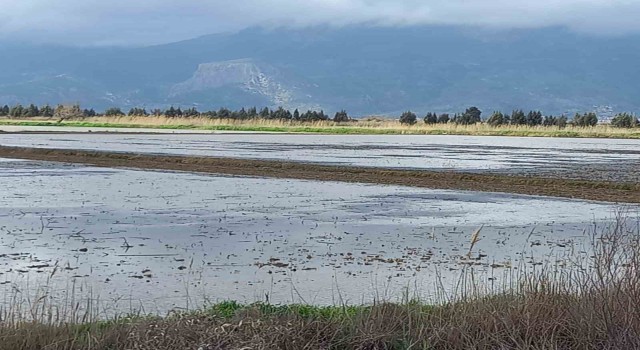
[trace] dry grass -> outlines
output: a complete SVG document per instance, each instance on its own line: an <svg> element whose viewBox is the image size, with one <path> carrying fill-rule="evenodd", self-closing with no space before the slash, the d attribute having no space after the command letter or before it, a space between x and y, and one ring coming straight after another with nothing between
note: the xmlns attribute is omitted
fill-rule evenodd
<svg viewBox="0 0 640 350"><path fill-rule="evenodd" d="M586 260L574 260L572 269L558 269L553 265L523 268L509 287L499 294L488 294L483 286L474 284L472 269L461 276L467 280L467 290L462 297L433 306L408 301L402 304L379 303L372 306L354 307L269 306L265 305L240 306L234 303L223 303L200 313L178 314L162 318L131 318L102 322L74 322L3 320L0 326L0 348L8 350L26 349L325 349L640 349L640 309L636 307L640 301L640 234L637 227L629 228L621 218L601 235L593 235L593 255Z"/></svg>
<svg viewBox="0 0 640 350"><path fill-rule="evenodd" d="M505 136L564 137L632 138L640 138L640 129L615 128L608 125L599 125L595 127L575 127L569 126L565 128L539 126L533 127L528 126L506 125L494 127L487 124L459 125L453 123L428 125L421 122L413 126L403 125L396 120L389 119L373 118L347 123L335 123L331 121L302 122L298 121L254 119L241 120L231 119L216 119L204 117L180 118L172 118L161 116L136 116L80 118L59 123L52 119L33 118L29 119L0 119L0 124L27 125L50 125L98 127L120 127L178 129L222 130L235 131L261 131L315 133L344 134L411 134Z"/></svg>

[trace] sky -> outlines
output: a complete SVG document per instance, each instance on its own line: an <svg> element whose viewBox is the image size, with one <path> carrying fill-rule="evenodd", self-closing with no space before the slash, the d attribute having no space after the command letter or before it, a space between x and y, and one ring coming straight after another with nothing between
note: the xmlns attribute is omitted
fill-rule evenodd
<svg viewBox="0 0 640 350"><path fill-rule="evenodd" d="M560 26L592 35L616 35L640 32L640 0L0 0L0 40L87 46L123 45L128 46L150 45L177 41L213 33L235 31L249 27L262 26L267 27L329 25L338 26L363 24L373 26L440 25L475 26L493 28L533 28L551 26Z"/></svg>

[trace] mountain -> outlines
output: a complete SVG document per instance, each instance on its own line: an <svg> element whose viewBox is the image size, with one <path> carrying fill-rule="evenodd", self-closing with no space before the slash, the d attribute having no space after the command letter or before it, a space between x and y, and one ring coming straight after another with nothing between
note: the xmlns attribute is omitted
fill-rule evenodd
<svg viewBox="0 0 640 350"><path fill-rule="evenodd" d="M86 48L0 43L0 104L76 102L99 109L115 106L126 108L134 106L165 107L170 105L206 109L223 107L274 106L321 109L331 112L345 108L353 115L386 114L392 115L408 109L420 112L456 112L474 104L483 110L540 109L548 113L569 113L597 108L618 111L639 111L640 104L640 36L597 37L578 34L561 28L530 29L502 31L474 30L457 27L409 27L387 28L354 26L341 28L318 27L303 29L248 29L235 33L217 34L164 45L137 48L111 47Z"/></svg>

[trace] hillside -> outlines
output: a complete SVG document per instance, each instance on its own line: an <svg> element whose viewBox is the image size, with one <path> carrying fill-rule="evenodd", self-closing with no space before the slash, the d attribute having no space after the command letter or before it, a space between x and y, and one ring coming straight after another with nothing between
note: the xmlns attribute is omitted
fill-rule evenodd
<svg viewBox="0 0 640 350"><path fill-rule="evenodd" d="M640 65L640 36L598 37L581 35L557 28L500 32L474 31L451 27L366 28L347 27L340 29L327 28L263 30L251 29L229 34L218 34L165 45L139 48L74 48L0 43L0 103L44 103L75 102L101 109L116 105L125 108L132 106L165 107L169 105L196 106L201 109L261 105L291 108L322 108L330 112L344 108L354 115L377 114L396 114L407 109L419 111L450 112L458 111L469 105L476 105L485 111L538 108L548 113L568 113L609 106L614 111L640 111Z"/></svg>

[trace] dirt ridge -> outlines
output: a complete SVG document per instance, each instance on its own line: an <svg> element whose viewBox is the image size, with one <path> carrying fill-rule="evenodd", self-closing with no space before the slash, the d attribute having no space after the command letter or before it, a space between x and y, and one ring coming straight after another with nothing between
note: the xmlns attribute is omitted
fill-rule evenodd
<svg viewBox="0 0 640 350"><path fill-rule="evenodd" d="M493 192L560 197L622 203L640 203L640 184L603 181L594 181L528 176L435 171L330 165L285 161L211 157L110 152L105 151L34 148L0 146L0 158L7 158L85 164L99 167L128 168L151 170L167 170L217 174L310 180L409 186L423 188Z"/></svg>

